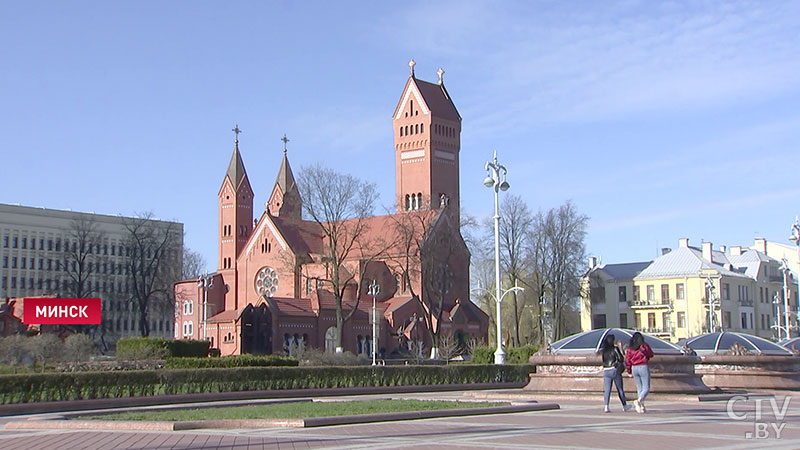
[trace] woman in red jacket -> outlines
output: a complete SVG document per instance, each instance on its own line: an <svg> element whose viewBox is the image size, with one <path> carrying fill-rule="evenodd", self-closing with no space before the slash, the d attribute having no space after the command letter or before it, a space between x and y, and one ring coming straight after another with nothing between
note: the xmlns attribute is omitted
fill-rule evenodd
<svg viewBox="0 0 800 450"><path fill-rule="evenodd" d="M648 362L654 355L650 346L644 342L644 339L641 333L635 332L630 341L626 354L625 360L628 373L632 374L637 386L638 398L634 401L634 405L638 413L645 413L646 409L643 403L650 390L650 372Z"/></svg>

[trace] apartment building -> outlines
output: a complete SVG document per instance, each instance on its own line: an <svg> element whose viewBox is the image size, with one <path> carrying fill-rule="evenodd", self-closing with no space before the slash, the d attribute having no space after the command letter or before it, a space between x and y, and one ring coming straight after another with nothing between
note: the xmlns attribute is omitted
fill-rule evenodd
<svg viewBox="0 0 800 450"><path fill-rule="evenodd" d="M676 250L664 249L661 256L648 263L615 264L590 268L584 278L584 298L582 302L582 326L584 330L607 327L632 328L676 342L681 339L720 329L738 331L770 338L778 336L775 329L776 316L783 318L785 288L789 295L789 307L792 327L797 325L797 292L795 275L780 270L780 261L757 249L759 239L753 249L738 246L713 248L711 242L703 242L699 248L690 246L688 239L680 239Z"/></svg>

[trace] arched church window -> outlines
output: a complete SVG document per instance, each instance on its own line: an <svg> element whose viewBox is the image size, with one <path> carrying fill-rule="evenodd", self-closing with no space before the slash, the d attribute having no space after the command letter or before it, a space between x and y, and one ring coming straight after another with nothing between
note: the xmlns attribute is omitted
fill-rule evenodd
<svg viewBox="0 0 800 450"><path fill-rule="evenodd" d="M424 133L424 123L422 124L420 124L420 133Z"/></svg>
<svg viewBox="0 0 800 450"><path fill-rule="evenodd" d="M407 194L405 196L405 210L410 210L411 206L410 201L410 196L411 195Z"/></svg>
<svg viewBox="0 0 800 450"><path fill-rule="evenodd" d="M409 133L408 126L403 127L405 128L405 135L408 135Z"/></svg>
<svg viewBox="0 0 800 450"><path fill-rule="evenodd" d="M422 202L422 193L418 193L417 196L417 209L420 209Z"/></svg>
<svg viewBox="0 0 800 450"><path fill-rule="evenodd" d="M416 194L412 194L411 197L411 208L412 210L416 210L417 208L417 199Z"/></svg>
<svg viewBox="0 0 800 450"><path fill-rule="evenodd" d="M403 292L402 287L402 281L401 283L402 278L400 274L396 274L398 275L395 275L396 286L396 290L398 293L402 293Z"/></svg>
<svg viewBox="0 0 800 450"><path fill-rule="evenodd" d="M415 127L415 131L414 134L418 134L419 132L419 124L417 124L413 127Z"/></svg>
<svg viewBox="0 0 800 450"><path fill-rule="evenodd" d="M403 131L403 127L401 127L403 126L399 127L399 134L402 138L403 134L404 136Z"/></svg>
<svg viewBox="0 0 800 450"><path fill-rule="evenodd" d="M410 110L412 117L414 114L413 100L410 101L410 105L409 112Z"/></svg>

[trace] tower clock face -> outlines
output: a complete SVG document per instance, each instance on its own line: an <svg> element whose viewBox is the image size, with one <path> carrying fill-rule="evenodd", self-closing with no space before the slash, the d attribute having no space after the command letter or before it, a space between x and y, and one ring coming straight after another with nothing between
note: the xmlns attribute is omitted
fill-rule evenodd
<svg viewBox="0 0 800 450"><path fill-rule="evenodd" d="M276 293L278 284L278 277L277 272L273 269L268 267L264 267L256 274L255 281L255 287L256 291L260 296L271 297Z"/></svg>

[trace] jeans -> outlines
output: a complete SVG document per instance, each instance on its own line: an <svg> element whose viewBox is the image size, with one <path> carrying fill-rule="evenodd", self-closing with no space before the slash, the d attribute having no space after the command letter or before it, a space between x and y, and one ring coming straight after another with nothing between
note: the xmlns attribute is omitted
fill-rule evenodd
<svg viewBox="0 0 800 450"><path fill-rule="evenodd" d="M623 389L623 382L621 374L616 368L607 368L603 370L604 386L604 396L605 406L609 405L612 382L616 385L616 389L620 400L623 406L626 405L625 395Z"/></svg>
<svg viewBox="0 0 800 450"><path fill-rule="evenodd" d="M637 386L638 398L640 402L644 401L645 397L649 394L650 386L650 373L649 366L645 364L641 365L636 365L632 367L632 374Z"/></svg>

